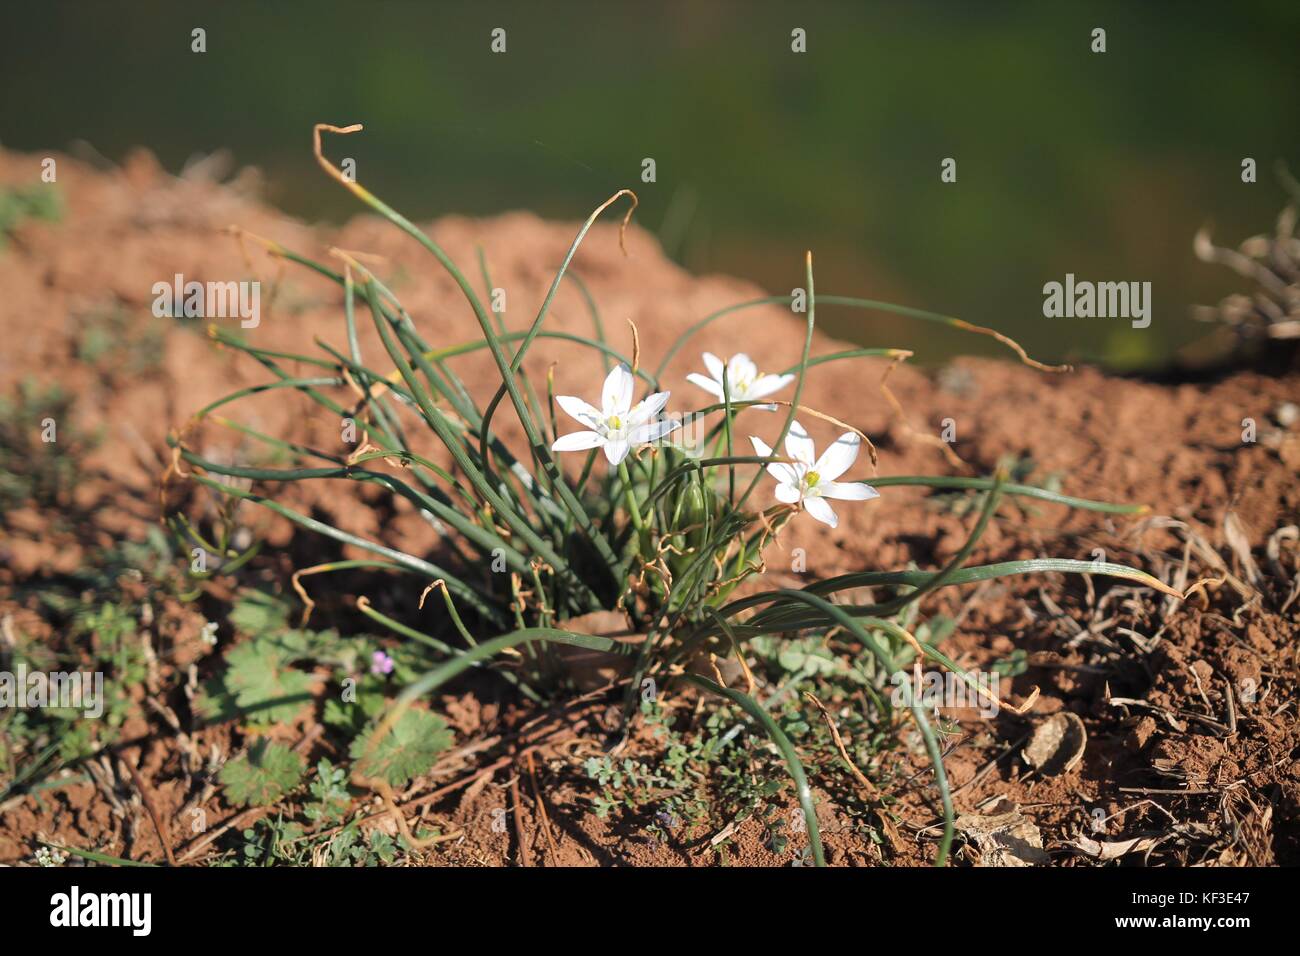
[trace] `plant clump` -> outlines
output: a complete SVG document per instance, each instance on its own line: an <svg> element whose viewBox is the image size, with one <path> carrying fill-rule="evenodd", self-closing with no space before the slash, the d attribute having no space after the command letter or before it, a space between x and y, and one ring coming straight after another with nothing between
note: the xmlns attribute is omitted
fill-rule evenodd
<svg viewBox="0 0 1300 956"><path fill-rule="evenodd" d="M429 634L357 600L357 610L396 635L424 664L392 699L381 692L358 720L353 781L385 792L420 772L448 741L438 717L411 705L470 669L494 675L535 700L562 693L560 646L599 651L621 662L624 717L636 713L639 694L688 685L707 692L769 739L787 770L805 819L811 862L824 862L812 792L789 727L750 692L725 681L720 665L751 647L778 658L788 646L816 665L805 640L835 633L871 662L856 669L887 723L897 711L912 719L934 766L946 820L937 860L947 859L955 818L935 729L910 681L890 682L910 661L930 661L987 698L989 692L938 648L943 622L917 618L921 598L949 586L1046 571L1113 576L1177 594L1152 576L1124 565L1044 558L968 567L967 561L1006 496L1123 515L1141 508L1090 501L1010 480L1003 471L981 478L893 475L860 477L862 449L875 467L876 451L863 431L801 401L806 380L818 365L879 355L899 361L910 353L894 348L858 348L813 356L816 303L811 253L807 258L805 325L786 369L761 373L747 356L702 355L703 370L688 378L707 398L695 407L678 407L660 383L664 368L695 332L744 306L709 315L684 333L654 369L608 344L596 313L590 337L546 330L547 313L577 251L599 214L632 193L624 189L602 203L580 227L531 324L514 330L487 307L463 272L427 234L324 159L319 135L360 129L323 126L316 129L316 157L329 176L426 249L459 286L482 331L481 340L463 343L430 342L391 289L356 256L336 250L337 266L267 242L271 255L315 271L339 286L345 349L318 340L320 353L276 353L214 327L209 334L264 366L271 380L211 402L171 439L175 456L164 483L191 481L230 502L248 501L365 555L304 569L299 575L363 569L413 577L445 607L442 627ZM764 549L801 513L834 528L838 507L889 507L889 487L916 486L975 495L974 522L959 552L941 569L865 570L793 588L762 589ZM459 558L443 562L344 530L293 509L262 490L266 483L358 481L408 503L446 532ZM356 422L358 442L351 450L308 449L215 414L235 401L280 390L301 392L330 416ZM246 711L253 698L280 701L259 720L283 718L308 677L294 668L293 648L233 650L219 697ZM572 343L575 362L585 353L593 376L588 397L557 395L522 372L524 358L537 339L555 336ZM266 467L220 462L197 451L189 436L204 420L222 424L287 456L286 467ZM291 784L290 761L263 755L230 771L250 802ZM636 766L594 762L587 772L610 792L657 783ZM473 388L456 372L456 358L485 349L500 378L488 393ZM596 612L619 612L634 642L566 626ZM968 329L956 319L876 302L828 296L835 303L885 310ZM526 449L511 449L492 424L507 404L523 428ZM817 419L843 430L820 455L804 424ZM383 352L363 354L358 329L371 323ZM173 528L194 542L203 538L183 513L172 511ZM580 429L560 430L556 407ZM221 542L224 559L242 559Z"/></svg>

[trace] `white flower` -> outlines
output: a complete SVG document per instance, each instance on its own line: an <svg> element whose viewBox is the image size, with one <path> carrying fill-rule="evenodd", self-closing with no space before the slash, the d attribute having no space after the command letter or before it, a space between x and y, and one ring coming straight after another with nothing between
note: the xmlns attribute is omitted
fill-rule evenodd
<svg viewBox="0 0 1300 956"><path fill-rule="evenodd" d="M785 439L785 450L792 463L774 462L767 465L767 471L777 482L775 493L778 500L791 504L799 502L812 517L834 528L838 522L836 513L825 499L856 500L869 500L879 496L875 489L861 482L843 482L835 481L856 461L862 440L856 433L846 432L818 459L813 442L799 422L793 421ZM757 455L771 457L773 450L757 437L750 436Z"/></svg>
<svg viewBox="0 0 1300 956"><path fill-rule="evenodd" d="M43 846L36 850L35 855L35 860L40 867L61 867L67 862L67 854L56 848L51 848Z"/></svg>
<svg viewBox="0 0 1300 956"><path fill-rule="evenodd" d="M729 359L725 367L727 388L732 402L756 401L787 386L794 378L794 374L760 374L754 362L745 354L739 353ZM724 374L724 363L715 355L706 351L702 356L709 374L692 373L687 376L688 380L721 400L726 401L723 388ZM774 404L753 407L774 411Z"/></svg>
<svg viewBox="0 0 1300 956"><path fill-rule="evenodd" d="M610 463L616 465L622 462L631 448L653 442L681 426L679 421L654 420L666 403L670 393L665 391L652 394L633 406L634 377L626 364L620 364L611 371L605 380L602 391L602 406L599 410L581 399L571 396L556 396L556 401L564 411L589 429L560 436L552 446L552 451L574 451L601 447Z"/></svg>

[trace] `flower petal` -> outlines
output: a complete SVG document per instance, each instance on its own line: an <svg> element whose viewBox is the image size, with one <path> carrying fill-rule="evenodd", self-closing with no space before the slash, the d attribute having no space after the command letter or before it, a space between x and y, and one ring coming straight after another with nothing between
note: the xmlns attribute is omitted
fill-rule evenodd
<svg viewBox="0 0 1300 956"><path fill-rule="evenodd" d="M791 504L798 502L801 496L801 491L798 485L790 482L778 480L775 490L775 497L780 501L784 503Z"/></svg>
<svg viewBox="0 0 1300 956"><path fill-rule="evenodd" d="M785 439L785 448L788 456L811 467L816 457L815 446L807 432L796 419L791 425Z"/></svg>
<svg viewBox="0 0 1300 956"><path fill-rule="evenodd" d="M823 497L805 497L803 504L809 515L833 528L837 526L838 520L836 513L830 505Z"/></svg>
<svg viewBox="0 0 1300 956"><path fill-rule="evenodd" d="M600 411L582 399L573 396L555 395L556 402L566 413L579 422L590 427L597 425L601 419Z"/></svg>
<svg viewBox="0 0 1300 956"><path fill-rule="evenodd" d="M686 377L689 382L701 388L720 399L723 399L723 392L720 384L717 382L700 373L689 373Z"/></svg>
<svg viewBox="0 0 1300 956"><path fill-rule="evenodd" d="M869 500L879 497L879 492L869 485L859 482L849 482L821 481L817 487L822 496L841 500Z"/></svg>
<svg viewBox="0 0 1300 956"><path fill-rule="evenodd" d="M800 483L798 470L793 466L784 462L773 462L766 465L766 471L780 484L791 484L797 487ZM773 449L760 439L754 436L750 436L750 440L755 450L756 454L762 457L772 457Z"/></svg>
<svg viewBox="0 0 1300 956"><path fill-rule="evenodd" d="M551 451L574 451L591 449L604 444L604 437L594 431L579 431L559 437L552 446Z"/></svg>
<svg viewBox="0 0 1300 956"><path fill-rule="evenodd" d="M780 390L792 382L796 376L792 374L779 375L771 374L759 376L752 384L747 394L747 398L751 400L761 398Z"/></svg>
<svg viewBox="0 0 1300 956"><path fill-rule="evenodd" d="M844 473L855 461L859 453L861 442L860 436L851 432L847 432L842 435L826 450L813 467L822 480L834 480Z"/></svg>
<svg viewBox="0 0 1300 956"><path fill-rule="evenodd" d="M627 415L629 427L634 427L646 423L660 412L668 400L671 392L665 391L651 394L631 408Z"/></svg>
<svg viewBox="0 0 1300 956"><path fill-rule="evenodd" d="M757 367L747 354L738 353L730 358L727 367L729 381L734 384L743 381L752 381L757 375Z"/></svg>
<svg viewBox="0 0 1300 956"><path fill-rule="evenodd" d="M609 462L613 465L617 465L622 462L629 452L631 447L627 441L623 439L615 439L604 442L603 450Z"/></svg>
<svg viewBox="0 0 1300 956"><path fill-rule="evenodd" d="M602 391L602 406L605 418L614 415L625 415L631 408L634 386L634 378L628 366L621 363L610 371L604 383Z"/></svg>
<svg viewBox="0 0 1300 956"><path fill-rule="evenodd" d="M710 352L703 352L702 358L709 373L715 381L721 384L723 377L724 364L717 356Z"/></svg>
<svg viewBox="0 0 1300 956"><path fill-rule="evenodd" d="M802 485L801 474L797 467L784 462L768 464L766 468L769 475L779 483L788 483L798 487Z"/></svg>
<svg viewBox="0 0 1300 956"><path fill-rule="evenodd" d="M655 441L680 427L680 422L672 419L662 419L637 427L630 433L629 440L632 445L641 445Z"/></svg>

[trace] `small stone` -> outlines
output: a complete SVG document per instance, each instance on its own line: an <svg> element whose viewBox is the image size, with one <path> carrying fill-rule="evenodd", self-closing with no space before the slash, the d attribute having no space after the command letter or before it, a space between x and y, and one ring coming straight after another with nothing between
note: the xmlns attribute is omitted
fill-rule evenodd
<svg viewBox="0 0 1300 956"><path fill-rule="evenodd" d="M1008 798L1002 797L984 814L964 814L955 821L956 828L972 842L980 855L978 867L1027 867L1047 864L1051 860L1043 848L1041 833L1035 824L1022 813L1017 805Z"/></svg>
<svg viewBox="0 0 1300 956"><path fill-rule="evenodd" d="M1027 764L1047 776L1053 776L1068 772L1076 767L1083 757L1087 741L1086 730L1080 718L1071 712L1061 711L1040 723L1022 752L1022 756Z"/></svg>
<svg viewBox="0 0 1300 956"><path fill-rule="evenodd" d="M1130 731L1127 737L1126 744L1131 750L1141 750L1146 747L1157 729L1157 722L1151 716L1143 716Z"/></svg>

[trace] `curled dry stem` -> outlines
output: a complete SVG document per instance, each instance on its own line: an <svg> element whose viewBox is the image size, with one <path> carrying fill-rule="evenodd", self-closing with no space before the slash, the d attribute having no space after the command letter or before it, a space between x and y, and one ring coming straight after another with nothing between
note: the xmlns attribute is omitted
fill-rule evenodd
<svg viewBox="0 0 1300 956"><path fill-rule="evenodd" d="M1048 365L1031 358L1023 348L1014 340L1004 334L993 329L981 326L956 318L951 318L954 325L963 330L990 336L1015 351L1023 363L1038 370L1053 373L1067 373L1073 371L1073 366L1068 364L1056 365Z"/></svg>
<svg viewBox="0 0 1300 956"><path fill-rule="evenodd" d="M391 787L385 779L363 775L359 768L370 761L380 741L386 738L402 715L410 705L410 701L399 700L397 704L389 709L370 736L368 744L360 759L355 761L350 779L354 785L368 789L380 796L402 835L414 849L422 849L439 842L438 836L420 840L411 832L403 815L395 800ZM364 594L357 597L358 608L368 607L370 602ZM431 588L442 582L436 582Z"/></svg>
<svg viewBox="0 0 1300 956"><path fill-rule="evenodd" d="M251 261L246 251L245 240L250 240L262 246L272 257L283 258L286 254L286 250L280 243L252 232L236 224L226 226L225 232L235 237L246 265L253 271Z"/></svg>
<svg viewBox="0 0 1300 956"><path fill-rule="evenodd" d="M166 493L172 477L187 479L191 477L191 473L184 470L181 459L185 438L197 423L197 417L192 417L178 430L173 430L171 434L171 453L166 467L160 477L159 490L159 504L161 512L165 516L167 512Z"/></svg>
<svg viewBox="0 0 1300 956"><path fill-rule="evenodd" d="M968 465L954 452L950 444L938 437L918 430L911 425L901 404L887 384L888 379L898 365L912 355L911 351L902 353L894 357L882 376L879 386L880 391L890 405L906 433L924 443L937 447L951 466L960 470L970 470Z"/></svg>
<svg viewBox="0 0 1300 956"><path fill-rule="evenodd" d="M805 691L805 696L814 704L821 714L828 728L835 746L841 758L847 766L851 774L863 789L874 799L879 799L880 793L878 789L855 764L848 752L834 720L828 710L812 691Z"/></svg>
<svg viewBox="0 0 1300 956"><path fill-rule="evenodd" d="M447 586L444 579L439 578L426 586L419 597L417 609L422 610L427 596L433 591L439 588L446 590Z"/></svg>
<svg viewBox="0 0 1300 956"><path fill-rule="evenodd" d="M224 229L226 233L234 236L237 242L241 257L249 271L260 280L261 276L248 253L245 238L260 244L273 258L278 260L274 279L266 283L271 290L267 304L267 314L269 318L285 274L285 250L279 243L252 233L235 224L231 224ZM215 326L209 325L210 336L215 330Z"/></svg>
<svg viewBox="0 0 1300 956"><path fill-rule="evenodd" d="M635 375L639 369L640 343L638 330L634 321L628 317L627 322L631 330L633 343L632 352L631 372Z"/></svg>
<svg viewBox="0 0 1300 956"><path fill-rule="evenodd" d="M359 132L363 129L363 124L354 124L344 127L340 127L329 124L319 123L313 126L313 153L318 163L326 173L354 194L363 199L369 195L367 191L357 183L344 176L342 172L324 157L321 139L321 132L328 132L343 135Z"/></svg>
<svg viewBox="0 0 1300 956"><path fill-rule="evenodd" d="M709 651L708 658L708 662L714 676L715 680L719 686L724 688L728 686L717 664L717 657L715 653Z"/></svg>
<svg viewBox="0 0 1300 956"><path fill-rule="evenodd" d="M756 682L751 669L744 657L743 651L739 642L732 641L732 649L746 681L746 694L753 696L756 686Z"/></svg>
<svg viewBox="0 0 1300 956"><path fill-rule="evenodd" d="M302 601L304 605L299 624L299 628L305 628L316 603L310 596L301 582L301 578L307 576L334 570L334 562L328 562L297 570L291 576L291 585Z"/></svg>
<svg viewBox="0 0 1300 956"><path fill-rule="evenodd" d="M988 702L997 708L1006 710L1021 717L1032 708L1040 695L1040 688L1035 685L1022 705L1014 705L1000 698L975 682L966 682L968 686ZM918 663L926 657L924 647L910 631L898 625L897 632L902 635L913 649ZM966 678L966 673L959 669L951 668L959 677Z"/></svg>
<svg viewBox="0 0 1300 956"><path fill-rule="evenodd" d="M369 202L373 197L360 183L350 180L323 155L322 132L344 135L363 131L363 124L357 124L341 127L324 123L316 123L313 128L313 154L321 168L331 177L363 201ZM592 221L607 207L624 195L631 196L632 205L627 212L620 226L619 238L620 248L626 256L625 231L640 200L631 189L621 189L600 206L592 215Z"/></svg>
<svg viewBox="0 0 1300 956"><path fill-rule="evenodd" d="M382 450L371 444L367 437L360 446L356 449L347 457L346 462L349 467L355 466L362 457L373 452L379 452ZM399 452L392 452L384 455L384 458L390 458L395 457L401 459L405 457Z"/></svg>
<svg viewBox="0 0 1300 956"><path fill-rule="evenodd" d="M877 473L878 467L878 455L877 450L867 435L856 427L830 415L805 405L800 404L793 406L798 413L806 414L853 432L864 442L870 457L873 473ZM787 408L792 407L792 403L784 400L764 398L762 404L780 405ZM790 459L778 458L774 456L772 461L789 461Z"/></svg>

